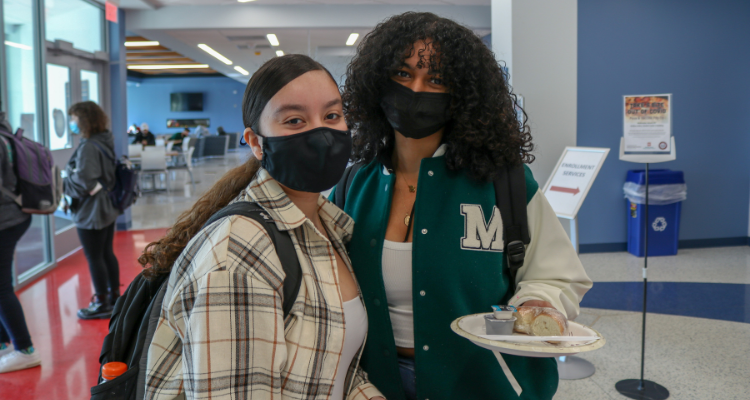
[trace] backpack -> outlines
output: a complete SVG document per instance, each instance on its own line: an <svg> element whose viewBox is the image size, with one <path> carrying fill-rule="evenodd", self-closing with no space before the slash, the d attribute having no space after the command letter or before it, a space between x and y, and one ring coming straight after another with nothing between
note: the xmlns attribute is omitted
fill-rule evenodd
<svg viewBox="0 0 750 400"><path fill-rule="evenodd" d="M23 212L31 214L50 214L55 212L62 198L63 185L60 170L54 163L50 150L42 144L23 137L23 129L18 129L14 135L0 125L0 135L9 142L12 149L14 171L17 177L17 194L1 186L0 193L13 199L21 208Z"/></svg>
<svg viewBox="0 0 750 400"><path fill-rule="evenodd" d="M98 143L92 142L99 150L103 154L109 159L115 163L115 182L112 189L107 188L109 197L115 208L122 212L135 203L140 194L137 173L129 162L124 163L114 158Z"/></svg>
<svg viewBox="0 0 750 400"><path fill-rule="evenodd" d="M91 388L91 400L123 400L142 399L145 394L147 358L148 349L157 326L169 274L161 275L151 282L140 273L131 283L116 303L109 323L109 333L104 340L99 360L102 365L112 361L119 361L128 365L128 370L122 375L114 379ZM203 229L221 218L233 215L241 215L251 218L263 225L272 240L286 276L283 285L283 307L284 317L288 316L299 292L302 279L302 271L289 233L280 231L264 210L255 203L249 202L236 202L225 207L214 215L204 224ZM101 381L101 369L97 383Z"/></svg>
<svg viewBox="0 0 750 400"><path fill-rule="evenodd" d="M511 280L511 289L515 293L515 280L518 270L523 266L526 250L525 245L529 244L531 239L528 228L526 194L525 171L523 165L502 168L498 178L493 181L496 197L497 206L500 212L504 226L504 252L507 257ZM348 192L354 177L363 164L359 163L347 168L335 189L334 196L334 202L340 209L344 209Z"/></svg>

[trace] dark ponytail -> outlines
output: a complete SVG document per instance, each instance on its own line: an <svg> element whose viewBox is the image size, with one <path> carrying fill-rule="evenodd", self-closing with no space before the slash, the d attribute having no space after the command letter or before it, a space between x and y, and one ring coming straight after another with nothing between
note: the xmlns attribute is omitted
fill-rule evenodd
<svg viewBox="0 0 750 400"><path fill-rule="evenodd" d="M188 210L182 213L164 237L147 245L138 261L145 269L144 276L150 278L169 273L174 263L188 243L198 232L211 216L223 208L239 195L250 183L260 168L260 162L252 156L247 162L229 171ZM328 71L320 64L305 55L287 55L269 60L252 76L246 88L242 106L244 127L249 127L257 132L261 114L266 105L275 94L290 82L305 73L316 70Z"/></svg>

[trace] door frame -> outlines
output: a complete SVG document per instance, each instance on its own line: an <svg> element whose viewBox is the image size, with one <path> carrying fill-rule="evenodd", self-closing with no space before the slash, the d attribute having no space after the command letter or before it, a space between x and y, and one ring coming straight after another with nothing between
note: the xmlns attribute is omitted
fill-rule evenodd
<svg viewBox="0 0 750 400"><path fill-rule="evenodd" d="M96 54L74 49L69 43L59 40L55 42L46 41L45 71L49 63L69 68L69 80L71 105L82 101L81 74L82 70L92 71L97 73L99 77L98 88L98 102L107 115L110 115L109 96L109 72L108 59L103 58L101 54ZM74 225L68 226L58 230L55 223L56 219L52 217L52 234L55 238L54 255L56 260L63 258L82 247ZM80 136L74 136L72 148L52 151L54 161L62 170L72 155L80 140ZM45 83L45 94L48 86Z"/></svg>

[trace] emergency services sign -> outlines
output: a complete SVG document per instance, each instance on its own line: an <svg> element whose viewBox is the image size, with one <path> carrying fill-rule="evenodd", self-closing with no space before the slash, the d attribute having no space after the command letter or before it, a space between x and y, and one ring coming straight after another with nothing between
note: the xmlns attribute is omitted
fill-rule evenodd
<svg viewBox="0 0 750 400"><path fill-rule="evenodd" d="M544 189L545 195L558 217L571 219L575 218L599 171L610 150L606 148L566 147Z"/></svg>

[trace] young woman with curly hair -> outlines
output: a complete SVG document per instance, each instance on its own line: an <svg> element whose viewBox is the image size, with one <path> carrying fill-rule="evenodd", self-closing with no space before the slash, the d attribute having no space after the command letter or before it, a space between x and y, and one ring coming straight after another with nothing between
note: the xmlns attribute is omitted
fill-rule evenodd
<svg viewBox="0 0 750 400"><path fill-rule="evenodd" d="M79 238L89 265L91 279L95 292L88 307L78 311L77 316L82 319L105 319L110 317L115 303L120 294L119 264L113 250L113 244L116 218L121 214L114 206L107 191L115 186L115 160L114 136L108 129L108 119L102 108L92 101L75 103L69 110L69 129L73 134L82 135L78 146L65 168L64 193L73 200L69 207L76 225Z"/></svg>
<svg viewBox="0 0 750 400"><path fill-rule="evenodd" d="M389 400L424 399L551 399L557 388L558 377L555 359L500 355L478 347L451 331L450 322L461 316L490 311L490 305L501 304L554 307L573 319L578 313L580 299L592 285L562 227L525 164L533 161L530 128L516 116L516 103L505 74L490 50L471 30L433 14L410 12L387 19L364 38L349 66L343 96L345 113L354 138L352 161L356 164L339 184L348 186L348 191L334 191L332 197L358 224L348 248L367 306L370 328L362 363L372 380ZM494 180L509 168L524 168L526 193L519 193L527 204L529 241L525 259L513 283L503 251L505 230L496 200Z"/></svg>
<svg viewBox="0 0 750 400"><path fill-rule="evenodd" d="M144 399L202 398L384 400L358 364L367 329L366 314L344 245L352 234L353 221L319 193L332 187L344 172L351 149L351 137L344 120L340 94L334 79L324 67L305 55L288 55L268 60L250 79L243 98L244 139L252 149L254 157L226 174L189 210L182 214L164 238L148 245L138 262L149 267L146 276L169 274L158 324L148 351L145 391ZM264 211L259 215L290 237L295 249L289 254L275 247L271 235L258 221L243 215L228 215L202 228L212 216L229 204L255 204ZM289 292L285 290L286 273L281 263L284 256L298 258L301 271L299 290L291 308L282 307Z"/></svg>

